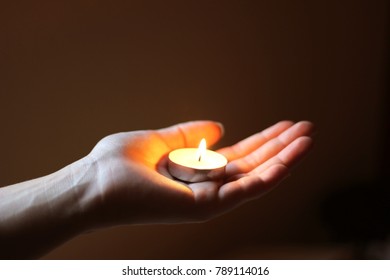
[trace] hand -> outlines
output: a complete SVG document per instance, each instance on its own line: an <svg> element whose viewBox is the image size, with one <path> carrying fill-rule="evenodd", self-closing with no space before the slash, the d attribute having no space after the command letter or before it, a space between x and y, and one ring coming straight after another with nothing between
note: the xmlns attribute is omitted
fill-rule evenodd
<svg viewBox="0 0 390 280"><path fill-rule="evenodd" d="M130 132L111 135L101 140L88 156L96 168L94 191L100 192L93 208L94 226L99 227L122 224L165 223L204 221L228 211L249 200L260 197L278 185L289 173L292 167L308 152L312 142L310 136L314 125L306 121L295 123L288 121L282 121L234 145L218 150L230 161L226 167L226 176L220 181L210 181L195 183L183 183L172 178L167 169L167 156L170 151L184 147L197 147L202 137L206 139L209 145L216 143L224 133L221 124L209 121L195 121L176 125L164 129Z"/></svg>
<svg viewBox="0 0 390 280"><path fill-rule="evenodd" d="M41 256L62 243L84 232L98 228L122 224L165 223L204 221L230 210L247 201L261 196L273 188L287 176L290 170L308 151L312 142L309 136L313 128L310 122L301 122L294 124L288 121L281 122L232 146L218 150L230 160L226 168L226 176L221 180L186 184L171 177L167 170L167 155L172 150L184 147L196 147L204 136L212 146L222 136L223 130L220 124L208 121L197 121L177 125L156 131L139 131L115 134L101 140L88 156L67 166L56 172L43 177L0 188L0 258L33 258Z"/></svg>

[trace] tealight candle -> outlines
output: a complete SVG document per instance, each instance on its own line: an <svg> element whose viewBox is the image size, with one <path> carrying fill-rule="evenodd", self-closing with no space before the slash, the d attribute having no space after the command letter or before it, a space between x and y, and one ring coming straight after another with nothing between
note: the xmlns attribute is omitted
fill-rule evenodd
<svg viewBox="0 0 390 280"><path fill-rule="evenodd" d="M222 155L216 152L206 149L206 143L205 139L202 139L198 148L184 148L175 150L169 153L168 158L168 169L170 174L177 179L188 182L198 182L210 180L217 180L224 176L225 172L225 167L227 163L227 159Z"/></svg>

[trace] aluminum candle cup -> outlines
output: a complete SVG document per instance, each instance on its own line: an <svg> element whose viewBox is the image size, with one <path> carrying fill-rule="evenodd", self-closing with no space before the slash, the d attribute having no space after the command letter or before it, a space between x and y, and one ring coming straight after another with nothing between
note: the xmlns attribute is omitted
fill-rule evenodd
<svg viewBox="0 0 390 280"><path fill-rule="evenodd" d="M188 182L199 182L211 180L217 180L221 178L225 175L225 168L228 160L222 155L216 152L206 149L206 144L203 138L198 148L184 148L175 150L169 153L168 159L168 172L174 177L180 180Z"/></svg>

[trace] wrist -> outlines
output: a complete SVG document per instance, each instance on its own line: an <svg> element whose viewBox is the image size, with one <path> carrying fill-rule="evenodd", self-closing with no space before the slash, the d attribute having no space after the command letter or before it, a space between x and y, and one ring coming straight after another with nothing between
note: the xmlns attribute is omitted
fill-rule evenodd
<svg viewBox="0 0 390 280"><path fill-rule="evenodd" d="M87 158L83 158L50 175L6 187L0 189L0 194L2 198L0 202L0 248L0 258L35 258L41 256L55 247L80 234L91 229L91 218L92 209L96 207L99 196L94 187L95 183L95 165ZM17 248L24 248L18 251Z"/></svg>
<svg viewBox="0 0 390 280"><path fill-rule="evenodd" d="M89 155L66 167L67 169L67 175L70 181L69 184L73 190L74 196L73 208L70 219L76 223L73 226L78 229L79 233L87 232L99 227L98 222L99 222L99 218L97 214L102 207L103 201L102 189L99 182L99 169L98 162Z"/></svg>

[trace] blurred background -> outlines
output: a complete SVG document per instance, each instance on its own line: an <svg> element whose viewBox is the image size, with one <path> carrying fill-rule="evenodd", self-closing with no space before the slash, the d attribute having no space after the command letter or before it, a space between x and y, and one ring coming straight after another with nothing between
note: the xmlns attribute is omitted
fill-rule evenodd
<svg viewBox="0 0 390 280"><path fill-rule="evenodd" d="M232 144L283 119L313 121L317 126L316 142L313 152L278 189L259 200L251 202L224 216L203 224L116 227L77 237L47 255L46 259L356 259L363 258L390 259L390 221L388 181L389 171L389 83L387 79L389 67L388 0L366 1L341 0L299 1L282 0L272 1L101 1L80 0L76 1L3 1L0 10L0 159L0 187L51 173L86 155L101 138L109 134L123 131L160 128L179 122L198 119L211 119L225 123L226 135L216 148Z"/></svg>

